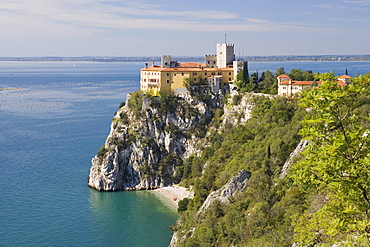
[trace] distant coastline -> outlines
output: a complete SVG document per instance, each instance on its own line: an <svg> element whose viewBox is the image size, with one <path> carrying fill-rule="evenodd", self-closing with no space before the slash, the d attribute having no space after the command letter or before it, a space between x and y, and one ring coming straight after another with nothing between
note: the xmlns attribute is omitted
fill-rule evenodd
<svg viewBox="0 0 370 247"><path fill-rule="evenodd" d="M100 62L146 62L151 61L160 62L161 56L148 56L126 57L114 57L106 56L108 57L98 56L87 56L85 57L0 57L0 61L77 61ZM283 56L244 56L239 58L249 61L264 61L268 62L279 61L329 61L331 62L336 61L370 61L370 55L301 55L289 55ZM173 59L179 61L197 61L202 62L205 58L202 56L174 56Z"/></svg>
<svg viewBox="0 0 370 247"><path fill-rule="evenodd" d="M19 90L24 88L0 88L0 91L11 90Z"/></svg>

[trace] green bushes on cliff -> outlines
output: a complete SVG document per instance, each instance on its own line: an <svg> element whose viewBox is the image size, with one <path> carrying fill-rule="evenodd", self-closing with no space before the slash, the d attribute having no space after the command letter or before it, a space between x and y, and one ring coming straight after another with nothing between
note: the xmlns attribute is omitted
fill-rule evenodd
<svg viewBox="0 0 370 247"><path fill-rule="evenodd" d="M180 220L174 227L180 241L177 246L291 246L295 244L299 246L370 246L370 199L369 168L370 94L368 90L370 83L370 74L353 79L352 83L344 87L338 85L333 74L327 73L315 77L324 82L320 87L304 92L301 100L288 100L280 97L272 98L258 97L254 98L255 107L252 112L252 118L245 124L220 129L215 120L208 129L216 128L207 136L209 145L203 150L200 156L193 156L186 160L178 169L182 171L182 183L187 186L193 186L195 193L194 199L188 201L182 205ZM233 198L230 204L215 203L203 214L196 214L202 204L210 193L220 188L240 169L248 170L252 174L244 191ZM295 162L287 177L280 178L282 165L302 137L312 142Z"/></svg>
<svg viewBox="0 0 370 247"><path fill-rule="evenodd" d="M132 93L131 92L131 97L129 98L127 103L128 107L133 113L136 118L139 118L142 109L143 99L143 93L140 91L136 91Z"/></svg>
<svg viewBox="0 0 370 247"><path fill-rule="evenodd" d="M255 107L252 112L252 118L245 124L223 129L217 129L208 137L210 145L204 149L201 156L191 156L180 168L183 176L182 183L187 186L192 185L195 193L194 199L189 202L180 219L181 224L177 226L177 235L186 234L186 226L191 225L195 226L195 231L189 235L183 245L190 246L195 243L199 246L230 246L239 244L249 246L268 246L274 243L278 246L284 246L292 242L291 216L304 210L297 204L302 204L302 193L293 186L290 180L278 180L282 166L301 138L298 134L300 127L300 121L305 114L295 100L288 100L280 97L272 99L265 97L254 97ZM222 187L241 168L252 172L252 176L248 182L247 189L229 205L218 203L212 205L208 212L199 219L195 218L195 213L205 200L209 193Z"/></svg>

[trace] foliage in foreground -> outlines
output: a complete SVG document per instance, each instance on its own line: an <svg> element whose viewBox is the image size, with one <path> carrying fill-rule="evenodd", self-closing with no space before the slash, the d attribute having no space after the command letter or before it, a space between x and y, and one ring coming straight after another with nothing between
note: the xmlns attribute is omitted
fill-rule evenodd
<svg viewBox="0 0 370 247"><path fill-rule="evenodd" d="M370 83L370 74L356 78L351 84L343 87L338 86L332 73L327 73L316 77L324 83L318 88L303 92L302 106L311 110L303 122L303 128L301 132L304 138L311 141L304 155L304 159L295 164L292 177L296 184L301 186L303 192L312 198L305 213L295 219L296 240L304 245L311 245L315 243L322 243L333 244L342 241L360 241L370 245L370 160L369 154L370 148L370 94L368 90Z"/></svg>
<svg viewBox="0 0 370 247"><path fill-rule="evenodd" d="M320 87L304 92L299 104L294 100L288 100L281 98L270 99L261 97L255 99L255 107L251 118L248 123L223 130L217 129L209 137L210 146L205 148L200 157L191 157L179 167L183 185L194 187L195 198L182 203L180 223L174 226L180 238L186 234L186 240L179 246L291 246L295 243L300 246L370 246L370 179L369 135L370 131L370 94L368 90L370 83L370 74L354 79L352 84L339 88L332 73L317 75L314 79L324 81ZM219 188L227 182L232 175L242 168L253 172L245 191L241 194L229 205L215 202L202 217L195 214L209 193ZM283 179L279 177L283 163L302 137L312 142L295 163L288 177ZM216 117L212 122L213 126L218 126ZM239 100L233 100L233 104L237 104Z"/></svg>

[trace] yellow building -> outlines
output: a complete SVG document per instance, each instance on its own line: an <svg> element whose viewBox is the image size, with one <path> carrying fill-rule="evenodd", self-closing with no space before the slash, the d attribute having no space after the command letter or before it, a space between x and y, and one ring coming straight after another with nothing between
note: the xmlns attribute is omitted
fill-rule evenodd
<svg viewBox="0 0 370 247"><path fill-rule="evenodd" d="M180 92L186 90L184 84L185 79L189 78L195 83L199 82L203 77L209 84L213 92L216 93L222 88L227 88L236 78L237 73L241 70L247 70L247 62L243 61L235 61L234 48L234 44L217 44L217 55L206 55L205 63L183 63L175 61L171 61L171 55L163 55L161 61L161 65L155 65L153 61L151 66L145 65L145 68L141 69L140 89L144 92L151 92L156 95L160 92Z"/></svg>

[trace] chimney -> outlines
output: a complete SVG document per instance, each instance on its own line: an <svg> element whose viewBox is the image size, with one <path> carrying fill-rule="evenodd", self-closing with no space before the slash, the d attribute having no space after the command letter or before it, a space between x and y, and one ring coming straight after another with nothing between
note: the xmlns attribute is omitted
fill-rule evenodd
<svg viewBox="0 0 370 247"><path fill-rule="evenodd" d="M145 67L147 70L148 67L148 63L145 63Z"/></svg>

